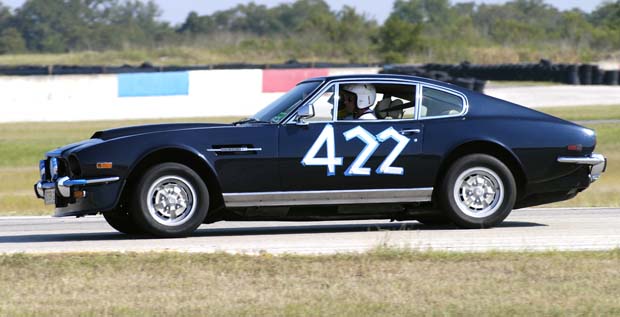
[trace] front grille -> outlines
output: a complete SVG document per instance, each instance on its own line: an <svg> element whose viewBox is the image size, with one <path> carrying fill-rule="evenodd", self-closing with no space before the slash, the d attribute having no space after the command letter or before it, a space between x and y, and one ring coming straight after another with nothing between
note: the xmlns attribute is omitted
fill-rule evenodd
<svg viewBox="0 0 620 317"><path fill-rule="evenodd" d="M81 169L79 161L76 157L75 155L70 155L72 156L69 156L68 166L67 170L70 171L71 176L72 178L76 178L81 176Z"/></svg>
<svg viewBox="0 0 620 317"><path fill-rule="evenodd" d="M69 173L68 164L66 160L58 158L58 177L61 178L59 177L69 176Z"/></svg>
<svg viewBox="0 0 620 317"><path fill-rule="evenodd" d="M45 181L49 181L51 180L50 159L52 159L48 157L45 161Z"/></svg>
<svg viewBox="0 0 620 317"><path fill-rule="evenodd" d="M57 179L69 175L68 172L68 164L63 158L57 157L58 168L58 172ZM45 181L50 181L52 180L51 173L51 157L47 157L45 161Z"/></svg>

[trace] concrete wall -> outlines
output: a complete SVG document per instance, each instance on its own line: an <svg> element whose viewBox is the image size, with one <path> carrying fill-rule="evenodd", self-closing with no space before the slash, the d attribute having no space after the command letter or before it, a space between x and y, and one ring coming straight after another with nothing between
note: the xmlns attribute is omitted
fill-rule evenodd
<svg viewBox="0 0 620 317"><path fill-rule="evenodd" d="M231 116L248 116L255 113L290 89L301 80L312 77L340 74L367 73L378 73L378 68L366 68L362 69L302 69L268 70L255 69L245 70L219 70L105 75L0 77L0 122L47 121L62 121L153 118Z"/></svg>
<svg viewBox="0 0 620 317"><path fill-rule="evenodd" d="M333 75L378 73L379 68L341 69L317 69L233 70L218 70L108 75L96 75L30 76L26 77L0 76L0 122L101 120L112 119L166 118L229 116L249 116L255 113L290 89L301 80L312 77ZM491 82L484 93L530 107L607 104L620 105L620 86L538 86L528 87L496 86Z"/></svg>

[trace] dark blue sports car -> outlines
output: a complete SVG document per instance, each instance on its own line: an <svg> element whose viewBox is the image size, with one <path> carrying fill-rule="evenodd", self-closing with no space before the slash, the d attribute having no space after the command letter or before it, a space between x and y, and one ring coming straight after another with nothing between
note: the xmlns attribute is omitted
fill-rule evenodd
<svg viewBox="0 0 620 317"><path fill-rule="evenodd" d="M229 124L188 123L137 126L96 132L91 139L50 151L40 163L41 180L35 184L36 196L56 206L55 216L81 216L102 213L111 226L124 233L143 233L164 237L189 235L201 224L224 220L305 220L372 219L417 220L426 224L452 223L464 228L487 228L501 223L513 209L570 199L585 189L605 171L606 157L594 153L596 138L593 130L546 114L448 84L416 77L392 75L357 75L307 79L249 119Z"/></svg>

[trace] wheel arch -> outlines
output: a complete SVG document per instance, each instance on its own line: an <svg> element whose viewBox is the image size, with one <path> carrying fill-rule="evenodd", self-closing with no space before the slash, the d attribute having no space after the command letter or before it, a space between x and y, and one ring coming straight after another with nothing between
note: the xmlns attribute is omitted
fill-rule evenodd
<svg viewBox="0 0 620 317"><path fill-rule="evenodd" d="M475 141L471 141L461 144L453 149L442 161L438 173L436 180L435 188L439 188L450 166L458 159L466 155L473 154L486 154L494 157L498 159L507 166L513 175L517 188L517 201L521 198L525 191L526 180L527 180L522 164L516 155L506 147L496 142L485 140L477 140Z"/></svg>
<svg viewBox="0 0 620 317"><path fill-rule="evenodd" d="M144 155L131 167L127 177L127 182L122 194L122 201L126 202L129 194L136 180L142 175L151 167L157 164L171 162L185 165L194 170L201 178L208 188L210 201L209 210L214 210L224 205L221 187L217 176L209 162L202 156L189 149L176 146L171 147L164 147L152 150Z"/></svg>

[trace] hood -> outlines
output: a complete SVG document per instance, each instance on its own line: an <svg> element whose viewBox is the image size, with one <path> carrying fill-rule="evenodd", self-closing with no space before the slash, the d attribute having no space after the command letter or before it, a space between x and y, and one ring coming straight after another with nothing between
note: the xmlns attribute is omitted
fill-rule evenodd
<svg viewBox="0 0 620 317"><path fill-rule="evenodd" d="M204 128L222 126L227 126L231 124L200 123L175 123L171 124L159 124L135 126L118 128L95 132L91 138L92 139L108 140L121 137L148 133L169 131L178 130L198 128Z"/></svg>
<svg viewBox="0 0 620 317"><path fill-rule="evenodd" d="M100 140L95 139L91 139L89 140L85 140L74 143L57 148L46 153L46 157L61 157L64 152L72 150L76 150L87 147L96 144L103 142Z"/></svg>

